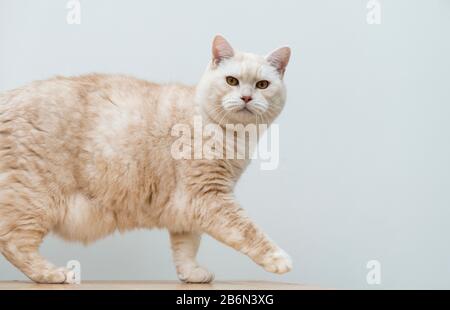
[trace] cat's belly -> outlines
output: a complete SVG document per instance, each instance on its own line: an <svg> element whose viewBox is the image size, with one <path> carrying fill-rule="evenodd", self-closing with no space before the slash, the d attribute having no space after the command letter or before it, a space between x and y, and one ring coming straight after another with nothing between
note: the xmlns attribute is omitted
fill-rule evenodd
<svg viewBox="0 0 450 310"><path fill-rule="evenodd" d="M77 193L66 198L61 210L60 218L53 232L64 239L71 241L78 241L86 244L104 237L114 232L117 228L117 224L114 213L112 211L97 205L84 195Z"/></svg>

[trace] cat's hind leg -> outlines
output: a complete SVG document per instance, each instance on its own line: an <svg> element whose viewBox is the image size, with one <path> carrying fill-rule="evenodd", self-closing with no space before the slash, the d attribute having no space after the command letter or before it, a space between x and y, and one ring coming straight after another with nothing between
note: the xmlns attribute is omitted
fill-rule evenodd
<svg viewBox="0 0 450 310"><path fill-rule="evenodd" d="M48 205L50 201L45 196L35 191L30 187L26 190L23 186L19 186L16 184L14 188L9 187L5 187L0 190L0 252L4 255L6 259L33 281L40 283L73 283L73 272L63 268L58 268L51 264L39 253L39 247L43 239L52 226L56 216L54 212Z"/></svg>
<svg viewBox="0 0 450 310"><path fill-rule="evenodd" d="M0 244L0 250L6 258L10 262L32 280L38 283L58 284L67 283L74 283L74 276L73 272L65 268L57 268L50 263L38 252L39 246L42 242L43 236L42 232L30 230L23 230L19 228L2 237L2 241Z"/></svg>
<svg viewBox="0 0 450 310"><path fill-rule="evenodd" d="M171 244L173 257L179 279L184 282L191 283L210 283L214 278L214 274L210 272L206 269L198 265L196 258L201 238L200 234L194 233L170 233Z"/></svg>

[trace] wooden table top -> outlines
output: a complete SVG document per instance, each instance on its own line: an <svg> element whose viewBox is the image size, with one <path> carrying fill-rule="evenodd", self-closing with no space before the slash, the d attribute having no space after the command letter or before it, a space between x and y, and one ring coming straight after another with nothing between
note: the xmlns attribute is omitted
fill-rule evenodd
<svg viewBox="0 0 450 310"><path fill-rule="evenodd" d="M185 284L178 281L84 281L78 285L70 285L64 284L60 285L46 284L37 284L32 282L18 281L0 281L0 290L314 290L319 288L300 284L259 281L216 281L210 284Z"/></svg>

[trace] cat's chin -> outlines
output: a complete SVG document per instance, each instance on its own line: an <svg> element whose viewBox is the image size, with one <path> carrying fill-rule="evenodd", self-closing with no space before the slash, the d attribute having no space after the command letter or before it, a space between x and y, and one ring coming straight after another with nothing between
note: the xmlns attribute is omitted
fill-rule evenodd
<svg viewBox="0 0 450 310"><path fill-rule="evenodd" d="M246 107L243 108L238 110L233 110L225 112L227 113L226 120L222 119L220 124L242 125L246 125L256 123L257 121L261 122L261 117L254 111Z"/></svg>
<svg viewBox="0 0 450 310"><path fill-rule="evenodd" d="M251 109L247 107L243 107L243 108L235 112L238 113L248 115L255 115L255 112L251 110Z"/></svg>

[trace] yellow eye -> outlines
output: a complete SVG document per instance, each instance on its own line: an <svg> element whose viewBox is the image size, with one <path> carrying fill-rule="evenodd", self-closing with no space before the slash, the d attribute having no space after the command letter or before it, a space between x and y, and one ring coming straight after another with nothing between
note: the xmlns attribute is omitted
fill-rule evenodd
<svg viewBox="0 0 450 310"><path fill-rule="evenodd" d="M226 77L226 80L228 84L232 86L236 86L239 85L239 80L231 76L227 76L229 77Z"/></svg>
<svg viewBox="0 0 450 310"><path fill-rule="evenodd" d="M270 82L266 80L261 80L263 81L260 81L256 83L256 87L260 89L264 89L268 88L268 87L270 84Z"/></svg>

